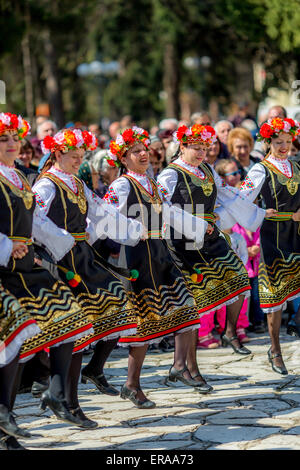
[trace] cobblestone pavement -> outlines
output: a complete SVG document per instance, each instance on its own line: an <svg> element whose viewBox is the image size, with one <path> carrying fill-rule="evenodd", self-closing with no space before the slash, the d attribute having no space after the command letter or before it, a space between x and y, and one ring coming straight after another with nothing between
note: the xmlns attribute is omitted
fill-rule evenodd
<svg viewBox="0 0 300 470"><path fill-rule="evenodd" d="M182 384L166 386L164 381L173 358L173 353L148 352L142 374L142 386L148 397L158 405L154 410L139 410L128 400L100 394L92 384L80 384L79 389L80 402L85 413L99 424L99 428L91 431L76 428L57 420L49 410L39 416L39 400L32 398L31 394L21 394L17 396L15 411L18 416L17 421L21 426L30 430L35 437L20 442L28 449L69 450L79 449L132 450L198 450L202 449L215 450L276 450L300 450L300 345L299 340L286 335L284 327L282 331L282 347L285 363L289 371L289 376L281 376L272 371L266 355L269 345L268 334L254 335L250 333L251 341L247 346L252 351L251 355L245 357L235 354L231 348L220 348L213 350L198 350L200 370L214 389L209 395L204 395ZM112 384L119 387L126 381L128 349L115 349L106 365L105 374ZM85 362L89 359L85 356Z"/></svg>

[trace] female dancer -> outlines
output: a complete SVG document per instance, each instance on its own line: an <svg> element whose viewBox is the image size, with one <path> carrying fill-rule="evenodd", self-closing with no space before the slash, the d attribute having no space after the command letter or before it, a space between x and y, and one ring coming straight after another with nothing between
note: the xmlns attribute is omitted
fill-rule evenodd
<svg viewBox="0 0 300 470"><path fill-rule="evenodd" d="M214 212L216 203L220 205L221 225L226 228L231 225L231 216L235 215L239 222L248 228L255 229L261 222L265 215L265 211L241 197L238 189L226 185L211 166L203 162L207 150L216 140L215 130L209 126L194 125L190 128L183 126L178 129L174 136L176 140L180 142L181 155L160 174L158 179L161 189L173 204L178 204L183 208L188 206L193 214L202 217L213 225L213 231L205 235L203 247L199 250L192 249L186 250L187 239L179 239L174 233L172 237L172 249L175 256L180 260L188 284L196 300L200 313L207 313L226 304L226 322L225 329L222 335L222 346L230 345L236 353L247 355L251 352L241 344L236 334L236 324L245 296L249 295L250 287L247 273L242 262L230 247L225 238L215 224L216 218ZM188 367L193 377L201 382L204 380L199 371L196 358L197 342L197 333L195 331L188 356Z"/></svg>
<svg viewBox="0 0 300 470"><path fill-rule="evenodd" d="M255 165L249 172L240 189L243 195L253 201L259 194L265 205L273 207L276 213L264 220L261 229L261 260L258 274L260 305L267 317L268 326L271 342L271 346L268 352L268 357L274 371L285 376L288 373L282 358L279 338L282 313L287 301L295 299L300 296L300 272L299 268L300 256L300 163L289 161L288 156L293 141L300 132L300 126L298 122L288 118L274 118L261 126L258 137L269 145L270 150L262 162Z"/></svg>
<svg viewBox="0 0 300 470"><path fill-rule="evenodd" d="M0 276L3 288L12 294L26 313L16 313L17 317L13 314L14 303L8 311L11 323L10 327L15 329L15 335L9 335L5 339L4 364L9 363L2 371L1 389L2 393L0 428L3 432L15 437L21 435L11 413L16 391L14 387L21 347L23 351L23 358L27 359L46 347L50 347L51 373L51 383L48 393L48 404L57 416L64 421L79 424L69 411L65 402L65 388L75 339L88 335L92 330L92 326L87 320L68 287L51 276L49 272L35 264L32 236L43 240L47 247L52 248L57 260L63 255L67 245L72 246L73 241L62 242L62 233L45 216L36 218L35 207L35 198L25 177L14 168L14 161L20 150L20 139L29 131L29 124L19 116L8 113L0 113L0 201L1 243L6 252L0 266ZM6 308L4 308L4 320L8 318ZM35 321L39 328L34 329ZM21 322L14 325L16 319Z"/></svg>
<svg viewBox="0 0 300 470"><path fill-rule="evenodd" d="M149 163L148 145L149 145L148 133L140 128L127 129L110 143L110 157L108 161L112 164L123 165L124 174L112 183L105 197L106 200L117 207L119 211L132 218L141 218L143 225L148 227L148 240L133 247L125 246L127 267L139 272L139 278L129 286L128 294L138 312L138 327L136 335L121 338L120 345L130 345L127 382L121 389L121 398L129 398L138 408L153 408L155 403L147 399L140 387L140 374L148 344L160 341L164 336L174 333L175 341L174 363L169 372L169 379L174 382L179 380L190 386L196 387L201 392L206 393L213 388L193 380L186 365L186 357L193 330L198 327L200 321L194 298L187 288L182 274L172 259L163 236L165 221L177 227L177 230L198 243L202 240L208 225L204 220L198 219L168 204L163 204L163 198L154 180L149 179L146 173Z"/></svg>
<svg viewBox="0 0 300 470"><path fill-rule="evenodd" d="M12 410L12 402L14 383L17 373L17 366L19 359L19 355L20 347L26 339L31 337L40 332L40 328L37 326L36 322L29 312L22 308L15 297L14 297L5 289L0 280L0 448L7 450L12 450L23 449L23 447L17 440L15 436L17 435L22 438L31 436L26 431L18 427L14 421L13 415L10 414L9 419L12 423L3 423L6 419L7 412ZM21 259L26 255L22 248L14 242L7 238L4 234L0 234L0 266L7 266L11 254L14 259ZM13 431L14 435L11 435L4 431Z"/></svg>
<svg viewBox="0 0 300 470"><path fill-rule="evenodd" d="M36 193L40 212L44 214L59 228L64 231L75 243L60 261L58 268L61 278L69 284L81 308L93 323L94 333L88 337L82 338L75 343L70 379L68 386L68 401L70 409L81 421L83 426L90 427L90 423L79 406L77 394L77 387L82 361L82 350L93 342L97 342L92 359L82 372L83 379L92 381L100 391L112 395L119 395L118 391L107 383L101 371L107 358L120 336L136 332L136 313L117 274L118 268L111 266L87 241L87 226L90 225L91 233L96 234L96 238L106 234L120 242L135 244L143 235L144 230L140 222L127 219L93 193L76 175L81 164L85 150L85 145L95 138L89 133L76 129L60 131L52 137L46 137L41 144L44 153L51 153L33 189ZM128 273L127 270L119 270L123 275Z"/></svg>

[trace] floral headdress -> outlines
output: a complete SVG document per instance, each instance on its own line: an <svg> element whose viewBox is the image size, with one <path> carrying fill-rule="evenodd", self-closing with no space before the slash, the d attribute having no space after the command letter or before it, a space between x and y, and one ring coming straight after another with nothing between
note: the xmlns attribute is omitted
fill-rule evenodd
<svg viewBox="0 0 300 470"><path fill-rule="evenodd" d="M293 141L300 133L300 124L296 121L292 119L288 118L282 119L278 117L276 118L270 119L260 127L260 129L257 135L257 141L262 141L263 140L268 143L271 143L271 138L278 137L279 133L283 132L288 133L293 136Z"/></svg>
<svg viewBox="0 0 300 470"><path fill-rule="evenodd" d="M173 139L175 143L181 143L185 144L200 143L207 144L205 145L210 146L217 141L217 136L215 131L213 127L207 125L207 126L196 124L189 128L184 125L179 127L177 131L175 131L173 135Z"/></svg>
<svg viewBox="0 0 300 470"><path fill-rule="evenodd" d="M67 130L60 131L53 136L46 136L43 140L41 144L41 148L44 154L55 152L57 149L63 153L81 148L85 150L96 150L98 142L94 134L88 131L82 131L79 129L75 129L71 130L67 129Z"/></svg>
<svg viewBox="0 0 300 470"><path fill-rule="evenodd" d="M138 143L142 143L148 148L150 141L148 132L142 128L134 126L134 127L126 129L121 133L117 135L116 140L110 142L110 149L106 158L109 165L114 166L120 166L119 161L124 154L133 146Z"/></svg>
<svg viewBox="0 0 300 470"><path fill-rule="evenodd" d="M2 112L1 114L0 112L0 135L1 135L8 130L16 130L18 134L18 136L20 140L24 138L29 133L30 129L30 124L24 119L19 115L18 117L16 114Z"/></svg>

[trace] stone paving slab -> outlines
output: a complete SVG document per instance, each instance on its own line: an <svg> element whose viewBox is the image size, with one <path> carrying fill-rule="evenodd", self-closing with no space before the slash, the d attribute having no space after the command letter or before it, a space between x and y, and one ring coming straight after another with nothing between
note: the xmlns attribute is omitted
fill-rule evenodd
<svg viewBox="0 0 300 470"><path fill-rule="evenodd" d="M247 345L253 353L247 357L241 357L228 348L198 351L198 358L201 371L214 390L211 394L204 395L181 383L164 384L173 359L173 353L148 352L144 365L141 383L148 397L157 403L157 408L149 410L138 409L128 400L100 394L91 383L79 385L79 399L84 412L99 424L99 428L92 430L83 430L58 421L50 410L40 415L39 400L28 394L17 395L15 411L19 425L33 433L33 439L20 441L26 448L34 450L149 450L266 450L300 450L300 341L287 335L282 328L282 346L284 359L290 374L284 377L273 372L268 362L267 353L269 342L267 334L251 335L251 342ZM114 350L106 365L105 373L110 382L119 388L126 381L128 348L119 348ZM84 356L84 363L88 362L90 356Z"/></svg>

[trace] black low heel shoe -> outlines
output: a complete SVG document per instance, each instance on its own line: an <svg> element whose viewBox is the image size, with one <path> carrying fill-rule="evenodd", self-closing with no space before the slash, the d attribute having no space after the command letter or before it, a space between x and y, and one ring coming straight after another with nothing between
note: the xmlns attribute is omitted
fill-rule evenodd
<svg viewBox="0 0 300 470"><path fill-rule="evenodd" d="M40 407L42 410L46 410L47 406L51 409L58 419L70 424L78 425L78 421L76 417L72 415L68 408L66 400L60 400L52 395L48 390L42 394Z"/></svg>
<svg viewBox="0 0 300 470"><path fill-rule="evenodd" d="M183 374L188 370L187 366L180 370L178 370L173 366L172 366L169 371L169 375L166 379L166 384L168 381L173 382L180 381L186 385L189 386L193 387L197 387L198 390L200 385L200 383L192 379L186 379Z"/></svg>
<svg viewBox="0 0 300 470"><path fill-rule="evenodd" d="M238 337L236 335L230 338L224 334L221 336L222 346L224 347L231 346L235 353L243 355L247 355L251 354L251 351L242 345L241 345L238 347L231 343L235 340L238 340Z"/></svg>
<svg viewBox="0 0 300 470"><path fill-rule="evenodd" d="M35 381L33 383L31 389L31 393L34 398L40 398L43 392L44 392L48 389L49 385L49 384L48 380L40 380L39 382Z"/></svg>
<svg viewBox="0 0 300 470"><path fill-rule="evenodd" d="M121 389L120 395L122 399L127 399L131 400L134 405L141 409L148 409L155 408L156 404L152 401L147 399L143 401L136 398L137 392L141 389L134 390L134 391L127 388L124 384Z"/></svg>
<svg viewBox="0 0 300 470"><path fill-rule="evenodd" d="M26 450L17 440L15 437L7 435L1 431L0 432L0 449L5 450Z"/></svg>
<svg viewBox="0 0 300 470"><path fill-rule="evenodd" d="M94 429L98 427L98 423L88 418L84 413L80 407L75 408L77 409L70 409L71 414L77 419L78 426L79 426L86 429Z"/></svg>
<svg viewBox="0 0 300 470"><path fill-rule="evenodd" d="M206 394L211 392L213 389L213 387L211 385L207 384L205 380L201 375L202 374L198 374L192 377L193 381L196 377L201 377L203 380L203 382L194 381L199 385L195 386L195 388L199 393L201 393Z"/></svg>
<svg viewBox="0 0 300 470"><path fill-rule="evenodd" d="M89 381L93 383L101 393L113 396L118 396L119 392L115 387L108 383L103 373L98 375L95 375L87 370L88 369L84 368L82 370L82 377L81 381L84 385L85 384Z"/></svg>
<svg viewBox="0 0 300 470"><path fill-rule="evenodd" d="M288 375L288 372L285 366L278 366L274 365L273 360L274 359L278 357L282 357L282 355L280 353L274 354L271 352L271 347L268 351L268 358L273 370L278 373L282 375Z"/></svg>
<svg viewBox="0 0 300 470"><path fill-rule="evenodd" d="M1 430L7 435L12 436L16 438L18 437L25 438L23 437L30 438L31 434L24 430L18 427L12 414L5 406L1 404L0 407L0 430Z"/></svg>

